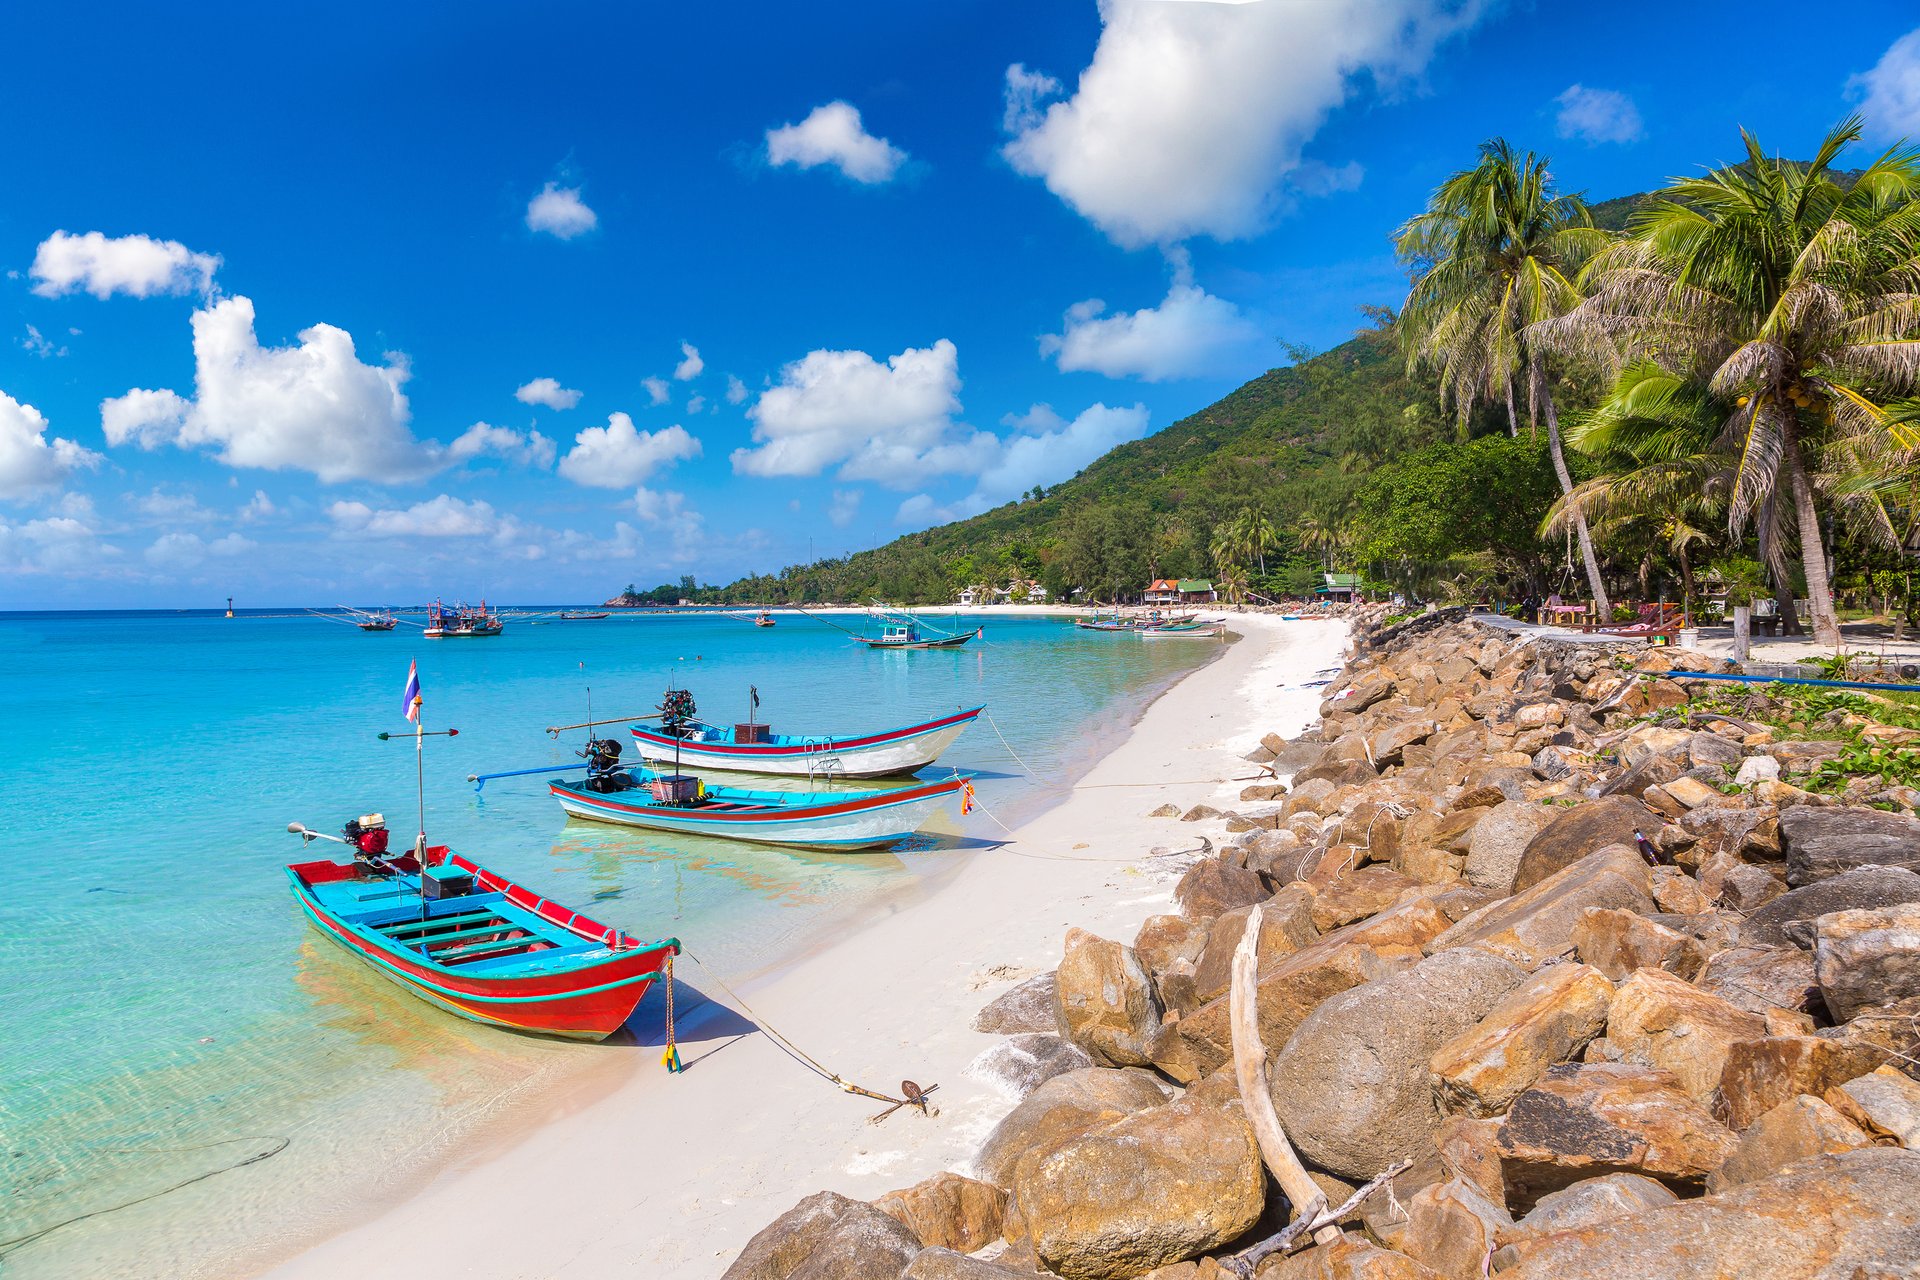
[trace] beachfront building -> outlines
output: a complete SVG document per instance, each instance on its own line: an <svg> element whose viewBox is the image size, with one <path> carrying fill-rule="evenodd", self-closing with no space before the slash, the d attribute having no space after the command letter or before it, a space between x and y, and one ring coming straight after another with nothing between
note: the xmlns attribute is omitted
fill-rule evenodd
<svg viewBox="0 0 1920 1280"><path fill-rule="evenodd" d="M1323 585L1314 589L1314 594L1328 601L1346 604L1361 597L1361 576L1357 573L1325 572Z"/></svg>
<svg viewBox="0 0 1920 1280"><path fill-rule="evenodd" d="M972 606L980 599L978 588L969 585L958 594L957 603L962 606Z"/></svg>
<svg viewBox="0 0 1920 1280"><path fill-rule="evenodd" d="M1218 598L1212 581L1203 579L1157 579L1147 587L1143 595L1143 602L1148 605L1189 605L1211 603Z"/></svg>

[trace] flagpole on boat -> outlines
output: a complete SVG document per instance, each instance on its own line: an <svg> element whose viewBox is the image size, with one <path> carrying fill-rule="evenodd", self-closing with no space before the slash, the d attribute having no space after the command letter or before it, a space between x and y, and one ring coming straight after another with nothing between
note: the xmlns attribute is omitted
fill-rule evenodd
<svg viewBox="0 0 1920 1280"><path fill-rule="evenodd" d="M417 874L421 919L425 920L428 913L426 890L426 839L424 831L424 716L423 712L415 721L418 820L419 824L416 845Z"/></svg>

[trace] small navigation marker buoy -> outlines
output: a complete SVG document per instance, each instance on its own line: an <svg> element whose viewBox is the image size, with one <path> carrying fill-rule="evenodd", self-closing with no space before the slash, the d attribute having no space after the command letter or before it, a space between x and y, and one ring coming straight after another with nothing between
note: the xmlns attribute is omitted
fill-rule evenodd
<svg viewBox="0 0 1920 1280"><path fill-rule="evenodd" d="M227 606L225 612L225 617L231 619L235 616L233 609L233 597L227 597Z"/></svg>

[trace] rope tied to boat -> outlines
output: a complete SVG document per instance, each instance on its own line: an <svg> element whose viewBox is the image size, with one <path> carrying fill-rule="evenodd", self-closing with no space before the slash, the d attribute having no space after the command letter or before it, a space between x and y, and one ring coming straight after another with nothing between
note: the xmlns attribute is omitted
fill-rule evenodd
<svg viewBox="0 0 1920 1280"><path fill-rule="evenodd" d="M675 1023L675 990L673 966L674 954L668 950L665 961L666 1001L666 1047L661 1061L671 1075L683 1071L683 1064L678 1053Z"/></svg>
<svg viewBox="0 0 1920 1280"><path fill-rule="evenodd" d="M878 1124L900 1109L912 1107L928 1118L939 1112L931 1106L930 1095L939 1088L938 1084L922 1087L910 1079L901 1081L901 1096L897 1097L867 1088L847 1080L802 1050L757 1012L710 967L689 950L685 955L699 965L703 973L725 992L774 1044L808 1070L847 1093L865 1097L888 1104L886 1109L870 1117L867 1123ZM669 986L669 1039L672 1035L671 980Z"/></svg>

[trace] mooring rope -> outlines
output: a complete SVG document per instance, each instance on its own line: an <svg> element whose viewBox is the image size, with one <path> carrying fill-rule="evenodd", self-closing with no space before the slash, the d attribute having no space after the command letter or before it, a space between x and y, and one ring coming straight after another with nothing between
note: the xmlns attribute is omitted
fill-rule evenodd
<svg viewBox="0 0 1920 1280"><path fill-rule="evenodd" d="M756 1011L709 966L691 951L682 951L684 955L700 966L701 970L747 1014L772 1043L808 1070L846 1092L890 1104L888 1110L870 1118L869 1123L876 1123L903 1107L915 1107L928 1116L939 1114L929 1105L928 1096L938 1088L937 1084L921 1088L910 1081L902 1081L904 1097L894 1097L847 1081L801 1049Z"/></svg>
<svg viewBox="0 0 1920 1280"><path fill-rule="evenodd" d="M231 1164L207 1171L154 1192L116 1205L79 1214L33 1232L0 1242L0 1258L69 1226L145 1203L214 1177L267 1159L285 1150L292 1143L289 1137L256 1135L229 1139L188 1147L163 1149L170 1152L205 1150L235 1142L256 1141L278 1144Z"/></svg>

